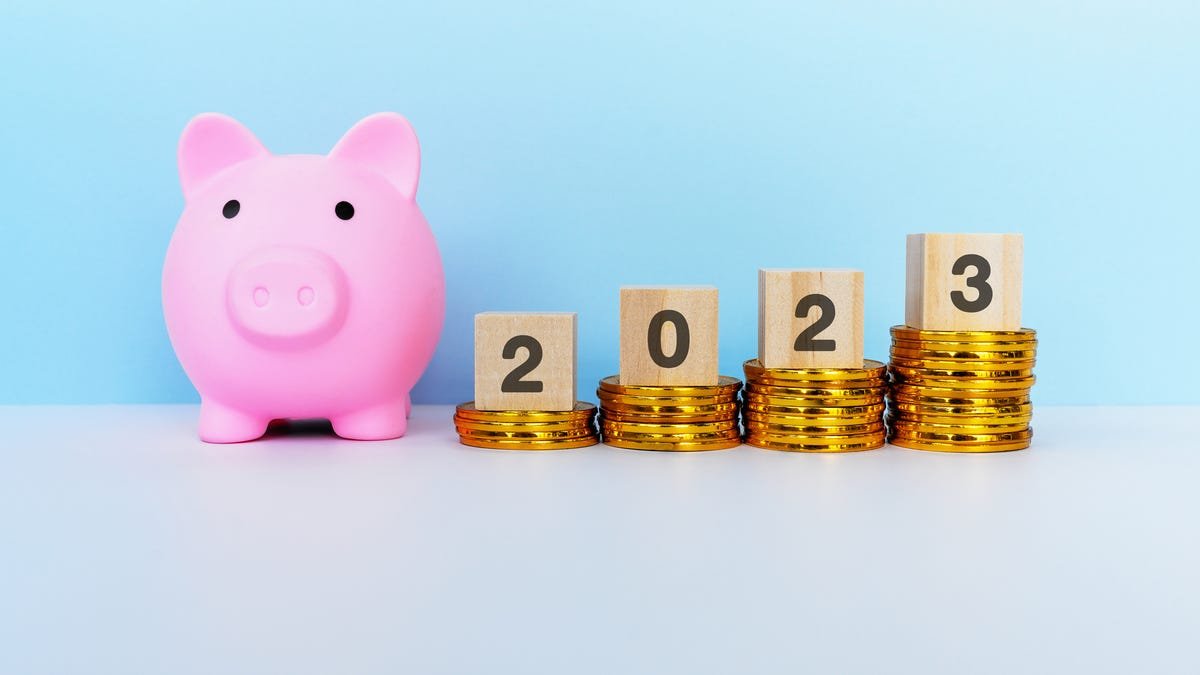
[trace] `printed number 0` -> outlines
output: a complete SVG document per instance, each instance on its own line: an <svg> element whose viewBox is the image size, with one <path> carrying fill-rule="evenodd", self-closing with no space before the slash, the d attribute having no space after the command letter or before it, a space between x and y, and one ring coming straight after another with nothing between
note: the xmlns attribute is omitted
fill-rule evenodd
<svg viewBox="0 0 1200 675"><path fill-rule="evenodd" d="M517 335L508 340L502 349L502 358L507 359L515 359L519 349L524 348L529 352L526 360L511 371L504 379L501 384L501 391L507 393L537 393L543 391L543 382L539 380L523 380L522 378L537 368L543 358L543 349L539 341L528 335Z"/></svg>
<svg viewBox="0 0 1200 675"><path fill-rule="evenodd" d="M648 329L648 348L652 361L661 368L673 368L679 366L686 360L690 347L690 330L685 317L679 312L675 310L661 310L652 317ZM668 356L663 352L662 343L662 334L664 326L668 322L674 325L676 338L674 354Z"/></svg>
<svg viewBox="0 0 1200 675"><path fill-rule="evenodd" d="M806 318L811 309L816 308L820 310L820 315L815 322L799 334L795 341L794 346L794 351L820 352L836 351L836 339L813 339L821 332L833 324L835 316L835 305L829 297L821 294L809 294L800 299L796 307L795 314L796 318Z"/></svg>
<svg viewBox="0 0 1200 675"><path fill-rule="evenodd" d="M976 254L966 254L957 259L952 268L952 274L957 275L962 275L966 273L968 267L975 267L976 275L966 278L966 286L977 290L977 297L973 300L967 300L964 293L959 290L951 291L951 299L955 307L963 312L974 313L982 311L990 305L993 297L993 289L987 282L991 273L990 263L983 256Z"/></svg>

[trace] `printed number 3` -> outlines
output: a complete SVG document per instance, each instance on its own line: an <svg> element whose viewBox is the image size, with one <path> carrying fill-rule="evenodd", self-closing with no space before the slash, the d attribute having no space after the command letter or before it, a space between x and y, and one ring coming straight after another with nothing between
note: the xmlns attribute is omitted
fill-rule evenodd
<svg viewBox="0 0 1200 675"><path fill-rule="evenodd" d="M507 393L537 393L543 391L543 382L538 380L523 380L522 378L537 368L543 358L543 349L539 341L528 335L517 335L508 340L502 349L502 358L507 359L515 359L519 349L524 348L529 352L526 360L511 371L504 379L501 384L501 391Z"/></svg>
<svg viewBox="0 0 1200 675"><path fill-rule="evenodd" d="M959 290L951 291L951 299L955 307L963 312L974 313L982 311L990 305L993 297L993 289L987 282L991 273L991 268L987 259L977 254L966 254L957 259L952 268L952 274L957 275L964 275L969 267L975 267L976 274L965 279L967 287L976 289L977 295L974 300L967 300L965 294Z"/></svg>
<svg viewBox="0 0 1200 675"><path fill-rule="evenodd" d="M796 307L795 314L796 318L807 318L810 309L816 308L820 310L820 315L811 325L799 334L795 341L794 346L795 351L818 352L836 351L836 339L813 339L821 332L833 324L835 316L835 305L829 297L821 294L809 294L800 299Z"/></svg>

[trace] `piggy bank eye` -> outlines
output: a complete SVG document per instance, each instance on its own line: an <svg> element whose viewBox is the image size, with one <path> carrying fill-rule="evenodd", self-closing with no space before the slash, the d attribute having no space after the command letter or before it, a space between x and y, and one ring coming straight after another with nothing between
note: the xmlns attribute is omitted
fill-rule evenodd
<svg viewBox="0 0 1200 675"><path fill-rule="evenodd" d="M353 205L346 201L340 201L335 206L335 213L340 220L350 220L354 215L354 209Z"/></svg>
<svg viewBox="0 0 1200 675"><path fill-rule="evenodd" d="M238 215L240 208L240 203L236 200L229 200L224 205L222 211L223 216L227 219L231 219Z"/></svg>

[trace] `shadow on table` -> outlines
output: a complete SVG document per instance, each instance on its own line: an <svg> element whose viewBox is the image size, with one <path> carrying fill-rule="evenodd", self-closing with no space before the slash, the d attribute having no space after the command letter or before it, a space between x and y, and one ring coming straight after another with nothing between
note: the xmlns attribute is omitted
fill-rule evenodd
<svg viewBox="0 0 1200 675"><path fill-rule="evenodd" d="M266 440L286 437L291 438L326 437L331 438L339 438L334 434L332 425L328 419L278 419L272 421L262 439Z"/></svg>

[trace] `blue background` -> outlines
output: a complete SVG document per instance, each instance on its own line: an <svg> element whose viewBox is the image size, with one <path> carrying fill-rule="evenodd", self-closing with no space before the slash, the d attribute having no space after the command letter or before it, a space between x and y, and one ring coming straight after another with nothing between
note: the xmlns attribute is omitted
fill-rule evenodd
<svg viewBox="0 0 1200 675"><path fill-rule="evenodd" d="M160 263L182 204L174 157L178 135L192 114L215 109L238 117L274 152L326 152L359 117L392 109L412 119L425 151L419 200L440 241L448 275L448 320L439 353L415 395L419 402L455 402L471 397L472 315L481 310L574 310L579 312L581 396L617 364L617 289L622 284L705 283L721 288L721 370L734 375L756 348L756 269L761 266L858 267L867 271L867 353L877 359L887 354L888 326L903 320L904 234L921 231L1020 231L1026 235L1025 324L1040 331L1039 403L1196 403L1196 247L1200 242L1200 10L1195 3L1021 2L850 3L548 2L325 3L56 3L7 1L0 10L0 274L5 320L0 336L0 402L168 402L197 400L167 343L159 302Z"/></svg>

